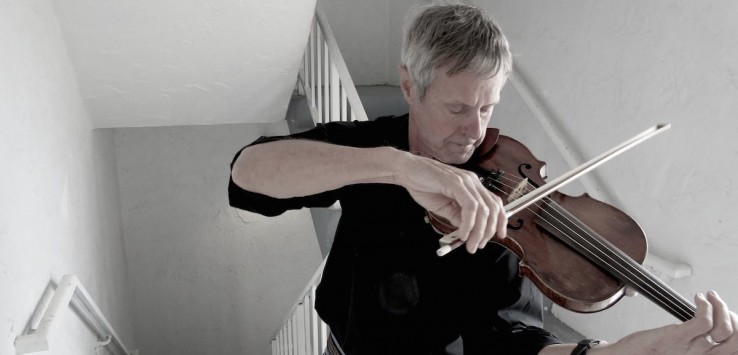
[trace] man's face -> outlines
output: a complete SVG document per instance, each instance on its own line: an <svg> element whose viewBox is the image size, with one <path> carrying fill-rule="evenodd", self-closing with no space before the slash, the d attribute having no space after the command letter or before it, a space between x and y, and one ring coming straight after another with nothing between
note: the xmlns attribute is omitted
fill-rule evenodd
<svg viewBox="0 0 738 355"><path fill-rule="evenodd" d="M461 72L448 77L447 72L454 63L450 63L438 68L434 79L426 91L424 99L420 101L411 84L405 68L400 68L401 87L409 105L410 123L409 136L411 152L424 156L431 157L448 164L460 164L466 162L483 140L495 105L499 100L501 91L506 79L505 74L499 73L491 78L483 78L469 72Z"/></svg>

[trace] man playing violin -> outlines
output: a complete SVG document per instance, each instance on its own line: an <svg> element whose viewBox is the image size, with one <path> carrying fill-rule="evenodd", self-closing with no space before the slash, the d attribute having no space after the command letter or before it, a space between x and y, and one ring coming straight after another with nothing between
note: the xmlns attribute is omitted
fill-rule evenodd
<svg viewBox="0 0 738 355"><path fill-rule="evenodd" d="M585 340L579 344L563 344L552 334L542 328L542 296L529 280L518 275L518 257L495 242L506 238L507 221L501 199L482 185L477 175L461 167L472 157L483 140L499 95L513 67L507 40L494 21L477 8L464 5L440 5L421 8L407 22L399 71L402 91L410 107L407 116L384 117L368 122L325 123L305 132L283 137L262 137L239 152L233 160L229 194L231 206L270 216L305 207L326 207L340 200L342 215L317 294L317 310L332 332L327 352L335 354L738 354L738 318L714 292L695 296L696 314L690 321L635 333L610 343ZM466 247L441 258L436 256L438 234L424 220L427 211L442 217L455 226Z"/></svg>

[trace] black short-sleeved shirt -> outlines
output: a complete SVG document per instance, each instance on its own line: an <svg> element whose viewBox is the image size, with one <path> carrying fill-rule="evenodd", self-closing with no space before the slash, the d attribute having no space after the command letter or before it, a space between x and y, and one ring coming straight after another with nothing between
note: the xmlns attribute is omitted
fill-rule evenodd
<svg viewBox="0 0 738 355"><path fill-rule="evenodd" d="M461 248L443 257L436 256L439 236L424 220L425 212L402 187L389 184L357 184L310 196L278 199L240 189L231 179L229 186L230 204L235 207L270 216L305 207L326 207L340 200L342 215L317 294L317 310L322 319L328 324L347 354L460 354L445 348L460 337L463 342L463 354L536 354L544 346L559 342L555 336L542 329L542 296L529 280L521 278L518 273L518 259L513 253L494 243L472 255ZM322 124L307 132L285 137L263 137L251 144L283 139L309 139L356 147L390 146L408 151L408 115L398 117L385 117L367 122L346 122Z"/></svg>

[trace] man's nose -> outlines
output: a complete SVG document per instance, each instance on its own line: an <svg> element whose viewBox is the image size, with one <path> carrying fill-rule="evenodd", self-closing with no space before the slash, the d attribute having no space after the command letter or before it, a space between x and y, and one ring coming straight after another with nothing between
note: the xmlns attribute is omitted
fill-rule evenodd
<svg viewBox="0 0 738 355"><path fill-rule="evenodd" d="M462 133L466 136L476 141L476 140L480 139L486 127L482 127L484 121L483 116L480 112L475 112L477 113L473 113L466 119L462 128Z"/></svg>

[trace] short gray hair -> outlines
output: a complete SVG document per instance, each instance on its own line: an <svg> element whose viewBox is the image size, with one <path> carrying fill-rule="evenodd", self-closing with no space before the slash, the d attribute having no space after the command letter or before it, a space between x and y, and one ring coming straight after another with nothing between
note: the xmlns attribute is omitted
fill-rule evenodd
<svg viewBox="0 0 738 355"><path fill-rule="evenodd" d="M456 63L446 74L453 75L462 71L468 71L484 77L492 77L501 71L507 76L512 70L512 57L506 38L495 21L480 9L467 4L457 3L447 3L424 6L411 10L405 22L401 59L401 64L406 67L411 81L420 100L424 98L426 91L436 74L436 69L452 60Z"/></svg>

